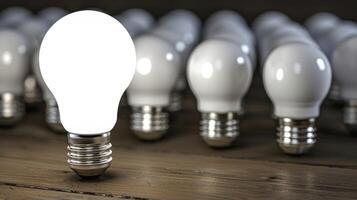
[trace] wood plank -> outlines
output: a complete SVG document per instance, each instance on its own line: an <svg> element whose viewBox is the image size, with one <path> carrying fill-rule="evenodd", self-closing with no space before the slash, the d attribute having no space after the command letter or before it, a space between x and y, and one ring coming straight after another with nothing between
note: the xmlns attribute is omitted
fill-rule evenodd
<svg viewBox="0 0 357 200"><path fill-rule="evenodd" d="M1 140L0 145L1 158L0 163L0 185L19 184L39 188L50 188L62 191L81 193L94 192L117 197L129 196L137 198L160 199L244 199L248 198L263 199L357 199L357 170L306 165L245 160L182 154L147 151L114 147L114 161L107 175L98 180L81 180L67 168L65 161L63 139L45 142L40 140L33 140L33 142L23 143L15 151Z"/></svg>
<svg viewBox="0 0 357 200"><path fill-rule="evenodd" d="M127 198L121 198L107 197L94 194L88 195L90 194L71 193L58 191L54 190L54 191L46 189L29 188L18 186L0 185L0 199L3 200L70 200L74 199L79 200L99 200L122 199L129 199Z"/></svg>

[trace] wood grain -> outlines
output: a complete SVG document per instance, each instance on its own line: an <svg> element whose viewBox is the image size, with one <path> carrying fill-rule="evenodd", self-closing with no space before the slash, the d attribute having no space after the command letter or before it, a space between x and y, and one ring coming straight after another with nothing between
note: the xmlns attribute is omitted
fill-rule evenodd
<svg viewBox="0 0 357 200"><path fill-rule="evenodd" d="M97 195L83 194L77 193L79 194L58 191L54 191L46 189L28 188L25 186L13 185L9 184L11 185L0 185L0 199L3 200L52 200L50 199L57 200L70 200L74 199L79 200L108 200L113 199L112 197L98 196ZM128 199L126 198L121 198L124 199Z"/></svg>
<svg viewBox="0 0 357 200"><path fill-rule="evenodd" d="M319 143L311 154L299 157L285 156L275 144L275 125L271 117L271 106L263 91L260 80L256 79L245 101L246 114L241 123L241 136L234 148L218 150L207 147L198 135L198 126L199 114L195 110L194 98L188 92L183 111L175 114L172 118L172 126L166 138L156 142L143 142L136 139L129 130L129 109L125 107L120 109L119 121L113 131L113 142L114 161L107 174L99 179L85 180L78 178L66 165L66 134L55 134L48 130L43 120L42 110L29 113L21 124L9 129L0 129L0 199L141 199L331 199L357 199L357 150L355 146L357 139L349 136L341 122L340 110L326 101L319 124Z"/></svg>

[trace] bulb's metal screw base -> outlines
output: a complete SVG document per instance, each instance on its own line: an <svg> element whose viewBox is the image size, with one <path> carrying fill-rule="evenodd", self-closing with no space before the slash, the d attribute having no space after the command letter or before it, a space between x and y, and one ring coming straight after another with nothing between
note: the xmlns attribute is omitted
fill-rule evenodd
<svg viewBox="0 0 357 200"><path fill-rule="evenodd" d="M30 74L31 75L27 76L24 82L24 100L26 104L30 104L31 105L41 103L42 99L41 91L40 90L38 86L38 84L34 75Z"/></svg>
<svg viewBox="0 0 357 200"><path fill-rule="evenodd" d="M94 177L102 175L110 165L112 160L111 154L112 154L111 148L112 146L110 142L110 132L97 135L85 135L85 136L72 133L68 133L68 151L67 155L69 164L71 169L76 172L79 176L84 177Z"/></svg>
<svg viewBox="0 0 357 200"><path fill-rule="evenodd" d="M337 83L333 83L331 86L328 96L329 98L330 99L335 102L341 102L342 100L341 95L341 91L339 86L337 85L335 84Z"/></svg>
<svg viewBox="0 0 357 200"><path fill-rule="evenodd" d="M61 122L60 119L59 109L57 103L54 99L50 99L46 101L46 122L50 129L56 132L60 133L64 133L65 131L64 127L63 127Z"/></svg>
<svg viewBox="0 0 357 200"><path fill-rule="evenodd" d="M315 145L317 137L316 132L317 131L314 118L299 120L288 118L279 118L279 124L277 128L277 141L282 150L287 154L294 155L300 155L305 154L310 151L311 148Z"/></svg>
<svg viewBox="0 0 357 200"><path fill-rule="evenodd" d="M357 100L351 100L347 102L346 102L344 110L344 122L346 125L351 135L356 136L357 136Z"/></svg>
<svg viewBox="0 0 357 200"><path fill-rule="evenodd" d="M25 109L24 104L22 98L19 97L11 93L3 93L1 94L0 95L0 125L3 126L11 126L15 124L22 119L25 113Z"/></svg>
<svg viewBox="0 0 357 200"><path fill-rule="evenodd" d="M202 113L201 117L200 128L200 132L201 136L206 143L210 146L219 148L232 146L239 134L239 126L238 113L233 112L223 113L219 113L209 112L207 113Z"/></svg>
<svg viewBox="0 0 357 200"><path fill-rule="evenodd" d="M141 107L133 107L131 117L131 128L136 136L140 139L145 140L157 140L163 137L167 131L169 127L169 113L165 111L162 107L143 106Z"/></svg>
<svg viewBox="0 0 357 200"><path fill-rule="evenodd" d="M181 110L182 108L182 91L176 90L175 90L171 93L170 98L170 103L168 107L168 111L173 112L177 112Z"/></svg>

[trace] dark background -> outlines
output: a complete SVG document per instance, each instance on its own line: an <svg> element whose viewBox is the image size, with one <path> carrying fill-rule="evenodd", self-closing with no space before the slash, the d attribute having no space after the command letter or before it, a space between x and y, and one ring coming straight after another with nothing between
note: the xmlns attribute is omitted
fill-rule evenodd
<svg viewBox="0 0 357 200"><path fill-rule="evenodd" d="M340 17L343 18L357 21L357 0L195 0L123 0L0 0L0 10L10 6L23 6L35 12L49 6L60 6L68 10L72 11L89 8L97 8L102 9L109 14L118 14L125 9L139 7L147 10L157 17L160 16L173 9L182 8L188 9L193 11L203 19L205 18L217 10L227 8L235 10L242 14L250 22L258 15L263 12L269 10L276 10L284 12L294 19L300 22L315 13L321 11L326 11L334 13Z"/></svg>

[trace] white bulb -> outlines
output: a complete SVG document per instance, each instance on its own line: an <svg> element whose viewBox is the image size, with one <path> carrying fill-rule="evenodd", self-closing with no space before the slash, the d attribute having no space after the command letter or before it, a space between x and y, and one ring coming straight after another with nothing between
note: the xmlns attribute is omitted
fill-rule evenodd
<svg viewBox="0 0 357 200"><path fill-rule="evenodd" d="M170 43L158 37L151 35L144 35L135 39L134 41L137 53L137 63L134 77L127 91L128 102L131 107L133 107L132 122L132 128L134 132L139 138L149 140L155 140L161 138L168 128L168 113L163 109L169 105L170 94L179 77L181 70L181 57Z"/></svg>
<svg viewBox="0 0 357 200"><path fill-rule="evenodd" d="M250 85L252 77L252 67L249 59L243 51L236 44L223 40L207 40L199 45L193 52L189 60L187 73L189 84L198 101L198 110L202 112L214 112L223 113L232 111L237 112L241 110L241 101L248 89Z"/></svg>
<svg viewBox="0 0 357 200"><path fill-rule="evenodd" d="M22 7L9 7L1 12L0 17L0 23L5 27L13 27L17 26L20 22L32 16L32 13L28 10Z"/></svg>
<svg viewBox="0 0 357 200"><path fill-rule="evenodd" d="M74 170L81 175L86 176L100 175L111 162L111 155L108 133L116 123L118 106L121 96L131 81L135 71L135 48L130 36L123 26L115 19L108 15L100 12L87 10L72 13L58 20L47 32L40 47L39 60L41 73L46 84L56 98L59 107L61 120L64 127L69 133L69 163ZM106 149L96 149L98 144L90 143L84 150L80 143L90 141L103 141L99 145ZM78 156L77 150L84 154L88 154L85 161ZM94 155L87 149L93 145L93 151L105 151ZM98 158L105 155L105 158ZM100 171L92 171L95 169Z"/></svg>
<svg viewBox="0 0 357 200"><path fill-rule="evenodd" d="M34 17L32 18L24 19L17 27L17 29L28 37L31 43L31 50L33 50L39 47L42 40L42 39L49 28L50 26L50 24L46 21L40 18L36 18Z"/></svg>
<svg viewBox="0 0 357 200"><path fill-rule="evenodd" d="M162 17L158 22L159 26L166 29L171 30L180 34L184 42L191 47L195 44L196 44L199 39L201 24L201 23L198 17L191 12L187 10L182 10L178 9L180 10L175 10Z"/></svg>
<svg viewBox="0 0 357 200"><path fill-rule="evenodd" d="M241 49L238 45L226 40L206 40L196 47L189 59L187 73L187 77L189 85L197 100L198 106L198 110L203 113L201 123L201 134L205 141L211 146L218 147L222 147L231 145L238 135L237 126L237 115L241 108L241 102L251 83L253 71L249 58Z"/></svg>
<svg viewBox="0 0 357 200"><path fill-rule="evenodd" d="M305 153L313 146L316 141L315 127L313 122L315 118L319 116L320 106L330 87L331 81L331 70L330 65L325 55L318 48L308 45L300 43L294 43L281 46L273 50L266 60L263 75L264 85L267 93L274 105L274 111L276 116L280 118L280 125L278 128L278 142L285 152L291 154L300 154Z"/></svg>
<svg viewBox="0 0 357 200"><path fill-rule="evenodd" d="M173 87L179 75L181 62L179 54L175 51L174 47L164 40L154 36L145 35L135 39L135 45L137 52L137 63L135 75L128 89L129 104L136 106L142 106L146 105L157 106L167 106L169 102L169 94Z"/></svg>
<svg viewBox="0 0 357 200"><path fill-rule="evenodd" d="M240 26L242 27L246 27L247 25L245 19L240 15L236 12L232 10L221 10L217 12L216 12L209 17L206 21L206 27L215 26L216 24L220 24L221 22L236 23Z"/></svg>
<svg viewBox="0 0 357 200"><path fill-rule="evenodd" d="M338 17L330 13L321 12L315 14L309 18L308 19L305 24L308 30L314 38L317 38L326 33L334 29L339 22L339 21Z"/></svg>
<svg viewBox="0 0 357 200"><path fill-rule="evenodd" d="M253 29L256 34L258 38L264 37L265 34L276 29L280 27L282 27L286 24L291 22L290 21L289 17L282 13L275 11L270 11L262 14L255 19L253 23Z"/></svg>
<svg viewBox="0 0 357 200"><path fill-rule="evenodd" d="M29 71L28 64L28 42L26 37L20 33L14 30L2 29L4 30L0 30L0 96L0 100L2 105L0 111L1 124L4 121L9 121L9 123L17 122L24 114L22 97L24 92L24 84L25 77Z"/></svg>
<svg viewBox="0 0 357 200"><path fill-rule="evenodd" d="M345 22L340 23L332 30L327 34L322 37L318 40L320 45L322 48L326 53L328 57L330 57L337 46L343 41L347 38L357 36L357 25L353 22L343 21Z"/></svg>
<svg viewBox="0 0 357 200"><path fill-rule="evenodd" d="M135 37L147 31L154 25L154 21L155 21L152 15L146 11L142 9L138 9L136 8L134 9L130 9L123 12L123 13L114 17L118 20L119 20L128 31L130 33L131 37Z"/></svg>
<svg viewBox="0 0 357 200"><path fill-rule="evenodd" d="M43 19L48 21L48 23L52 24L54 23L61 18L68 14L68 11L59 7L49 7L42 10L38 13L38 16Z"/></svg>
<svg viewBox="0 0 357 200"><path fill-rule="evenodd" d="M357 72L357 65L356 67L357 59L357 34L355 36L348 38L341 42L335 49L331 57L331 62L333 66L334 77L339 86L342 99L346 102L345 106L344 115L344 121L349 129L350 133L354 135L357 133L357 80L356 76Z"/></svg>

